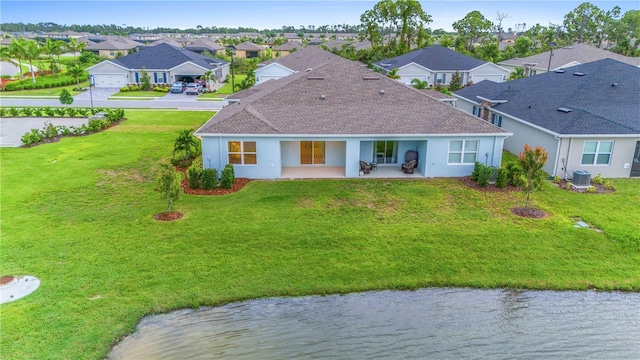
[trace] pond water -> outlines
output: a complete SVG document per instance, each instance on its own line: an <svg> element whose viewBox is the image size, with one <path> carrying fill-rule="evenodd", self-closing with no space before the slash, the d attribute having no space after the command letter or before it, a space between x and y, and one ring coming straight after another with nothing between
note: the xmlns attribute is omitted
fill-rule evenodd
<svg viewBox="0 0 640 360"><path fill-rule="evenodd" d="M143 318L135 333L125 339L111 351L111 359L372 359L458 359L462 358L513 359L553 358L558 359L640 359L640 294L612 292L568 292L456 289L424 289L417 291L383 291L331 296L317 296L294 298L276 298L235 303L219 307L177 311Z"/></svg>

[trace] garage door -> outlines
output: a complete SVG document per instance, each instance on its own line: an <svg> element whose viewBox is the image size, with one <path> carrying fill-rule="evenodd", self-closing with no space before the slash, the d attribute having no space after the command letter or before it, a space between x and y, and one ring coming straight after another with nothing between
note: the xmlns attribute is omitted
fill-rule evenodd
<svg viewBox="0 0 640 360"><path fill-rule="evenodd" d="M95 87L110 88L122 87L127 85L127 76L124 74L94 74Z"/></svg>
<svg viewBox="0 0 640 360"><path fill-rule="evenodd" d="M503 82L503 75L472 75L471 79L473 83L477 83L483 80L488 80L499 83Z"/></svg>

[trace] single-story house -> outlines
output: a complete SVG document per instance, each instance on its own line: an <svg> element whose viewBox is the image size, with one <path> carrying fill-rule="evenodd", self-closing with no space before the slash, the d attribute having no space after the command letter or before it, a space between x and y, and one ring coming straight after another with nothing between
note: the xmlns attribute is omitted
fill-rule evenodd
<svg viewBox="0 0 640 360"><path fill-rule="evenodd" d="M462 54L440 45L433 45L421 49L415 50L406 54L374 63L385 75L397 68L397 74L401 78L398 80L410 86L414 77L431 85L437 84L448 85L456 71L460 73L463 85L469 82L477 83L483 80L490 80L497 83L506 81L510 71L495 64Z"/></svg>
<svg viewBox="0 0 640 360"><path fill-rule="evenodd" d="M445 177L470 175L476 161L493 166L500 166L503 140L511 134L507 131L459 110L419 91L374 72L359 63L339 58L306 71L301 71L283 78L262 83L233 95L239 101L226 106L194 133L202 140L203 167L221 169L228 164L233 164L236 176L257 179L346 177ZM411 175L400 170L408 155L417 155L417 161ZM362 175L360 161L377 165L370 174Z"/></svg>
<svg viewBox="0 0 640 360"><path fill-rule="evenodd" d="M210 58L200 54L166 44L159 45L143 48L139 51L120 58L103 61L87 69L88 73L93 76L96 87L120 87L130 84L139 84L143 66L150 77L152 84L169 84L175 81L186 80L194 80L209 70L213 70L219 82L229 74L229 63L219 59Z"/></svg>
<svg viewBox="0 0 640 360"><path fill-rule="evenodd" d="M611 59L605 59L565 69L502 83L483 82L460 90L455 93L457 107L505 129L515 134L505 140L505 149L515 154L523 150L525 144L544 147L550 155L544 169L550 175L571 178L574 171L580 170L610 178L633 177L640 176L640 68Z"/></svg>
<svg viewBox="0 0 640 360"><path fill-rule="evenodd" d="M274 58L283 57L288 55L293 52L301 50L304 48L300 43L296 42L288 42L282 45L272 47L272 58Z"/></svg>
<svg viewBox="0 0 640 360"><path fill-rule="evenodd" d="M503 61L497 64L513 73L516 68L523 68L526 76L530 76L545 73L549 70L565 69L573 66L608 58L614 59L624 63L636 66L640 66L640 58L636 57L630 57L622 55L590 45L581 43L554 49L550 51L522 58L516 58Z"/></svg>
<svg viewBox="0 0 640 360"><path fill-rule="evenodd" d="M254 58L262 56L266 51L265 47L260 46L248 41L247 41L234 46L235 52L235 58Z"/></svg>
<svg viewBox="0 0 640 360"><path fill-rule="evenodd" d="M305 48L291 53L271 61L265 62L258 65L258 69L255 70L256 84L263 83L270 80L278 79L302 71L306 71L324 63L337 59L339 56L314 46L309 46Z"/></svg>
<svg viewBox="0 0 640 360"><path fill-rule="evenodd" d="M92 52L102 57L112 59L123 56L125 56L134 51L145 46L128 38L118 37L112 37L99 42L87 41L86 51Z"/></svg>
<svg viewBox="0 0 640 360"><path fill-rule="evenodd" d="M217 54L218 50L224 52L225 48L214 41L210 39L202 38L204 39L197 39L190 43L182 46L184 49L192 51L201 54L205 52L205 51L210 53L213 55Z"/></svg>

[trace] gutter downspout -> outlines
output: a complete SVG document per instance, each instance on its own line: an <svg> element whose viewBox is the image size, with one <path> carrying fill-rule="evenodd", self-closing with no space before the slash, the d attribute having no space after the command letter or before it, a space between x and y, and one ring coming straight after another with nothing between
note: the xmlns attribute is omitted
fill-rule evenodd
<svg viewBox="0 0 640 360"><path fill-rule="evenodd" d="M565 179L567 179L568 175L568 163L570 151L572 143L573 138L570 138L566 157L566 161L564 165L565 165Z"/></svg>
<svg viewBox="0 0 640 360"><path fill-rule="evenodd" d="M561 138L555 135L554 136L554 137L558 142L556 153L556 157L554 167L554 171L552 175L552 177L555 177L557 173L558 159L559 161L560 156ZM565 168L565 177L566 175L566 165L565 167L563 163L563 167Z"/></svg>

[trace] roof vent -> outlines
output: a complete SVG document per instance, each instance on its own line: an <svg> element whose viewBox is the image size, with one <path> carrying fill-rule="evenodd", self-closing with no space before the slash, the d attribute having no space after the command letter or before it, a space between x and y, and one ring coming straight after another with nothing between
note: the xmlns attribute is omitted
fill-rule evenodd
<svg viewBox="0 0 640 360"><path fill-rule="evenodd" d="M382 89L378 92L382 95L384 95L385 91L386 90Z"/></svg>
<svg viewBox="0 0 640 360"><path fill-rule="evenodd" d="M326 100L326 95L322 94L321 96L320 94L320 99L322 100Z"/></svg>
<svg viewBox="0 0 640 360"><path fill-rule="evenodd" d="M381 78L378 76L365 76L364 75L363 80L378 80Z"/></svg>
<svg viewBox="0 0 640 360"><path fill-rule="evenodd" d="M578 76L584 76L585 74L586 73L578 72L574 72L573 75Z"/></svg>
<svg viewBox="0 0 640 360"><path fill-rule="evenodd" d="M307 67L306 72L308 72L312 71L312 68L308 68Z"/></svg>
<svg viewBox="0 0 640 360"><path fill-rule="evenodd" d="M306 78L309 80L324 80L324 77L316 76L310 76Z"/></svg>
<svg viewBox="0 0 640 360"><path fill-rule="evenodd" d="M558 69L553 72L557 73L564 73L565 71L561 69Z"/></svg>
<svg viewBox="0 0 640 360"><path fill-rule="evenodd" d="M562 107L560 108L557 109L557 110L564 113L568 113L572 111L571 109Z"/></svg>
<svg viewBox="0 0 640 360"><path fill-rule="evenodd" d="M614 87L618 86L618 84L619 83L615 82L614 83L613 82L611 86Z"/></svg>

